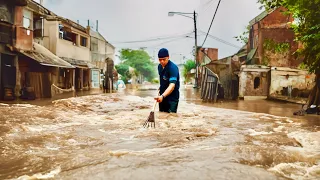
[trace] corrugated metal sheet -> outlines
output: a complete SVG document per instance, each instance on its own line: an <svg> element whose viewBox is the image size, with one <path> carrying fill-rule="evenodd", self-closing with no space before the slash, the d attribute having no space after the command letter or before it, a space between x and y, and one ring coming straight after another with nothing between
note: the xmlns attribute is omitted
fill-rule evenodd
<svg viewBox="0 0 320 180"><path fill-rule="evenodd" d="M264 11L261 13L249 22L250 27L251 26L257 22L261 21L262 19L266 17L269 13L268 11Z"/></svg>
<svg viewBox="0 0 320 180"><path fill-rule="evenodd" d="M79 60L71 58L63 57L59 57L62 59L73 65L77 66L81 66L88 67L88 62L83 60Z"/></svg>
<svg viewBox="0 0 320 180"><path fill-rule="evenodd" d="M257 50L257 48L252 48L254 49L251 49L247 56L247 58L246 63L250 62L253 58Z"/></svg>
<svg viewBox="0 0 320 180"><path fill-rule="evenodd" d="M74 66L79 68L92 69L97 69L99 68L90 62L82 60L78 60L70 58L62 57L61 58L69 63Z"/></svg>
<svg viewBox="0 0 320 180"><path fill-rule="evenodd" d="M75 68L71 64L65 61L52 53L47 49L41 45L37 43L33 42L33 51L20 51L22 54L38 62L43 65L48 66L60 67L69 68Z"/></svg>

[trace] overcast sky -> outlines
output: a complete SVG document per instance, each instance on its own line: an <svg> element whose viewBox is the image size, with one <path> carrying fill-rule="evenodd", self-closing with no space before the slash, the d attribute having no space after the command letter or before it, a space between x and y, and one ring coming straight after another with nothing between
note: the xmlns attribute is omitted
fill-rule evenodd
<svg viewBox="0 0 320 180"><path fill-rule="evenodd" d="M198 32L198 45L201 46L206 34L201 32L207 32L214 13L219 0L89 0L44 0L44 5L55 13L59 15L75 21L79 20L80 24L86 26L89 19L90 25L95 28L97 19L99 22L99 32L119 50L122 48L136 48L145 47L151 56L156 55L158 50L162 47L168 48L173 61L180 63L184 55L188 59L192 58L192 49L194 45L193 20L189 18L178 16L168 17L168 11L191 12L196 11L199 15L197 20ZM233 37L242 33L250 20L263 11L259 9L260 5L256 3L258 0L222 0L211 29L210 34L241 48L241 43L236 41ZM203 47L211 47L219 49L219 59L233 54L239 49L220 42L212 38L208 37ZM148 40L161 37L170 37L162 40L137 43L124 43L122 42ZM190 32L189 37L181 36Z"/></svg>

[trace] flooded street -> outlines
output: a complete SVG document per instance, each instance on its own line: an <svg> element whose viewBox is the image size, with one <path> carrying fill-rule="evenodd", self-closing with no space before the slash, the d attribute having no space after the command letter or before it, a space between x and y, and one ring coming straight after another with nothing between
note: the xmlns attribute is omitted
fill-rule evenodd
<svg viewBox="0 0 320 180"><path fill-rule="evenodd" d="M176 179L232 179L320 179L320 119L316 116L294 117L291 112L298 109L299 105L262 101L251 101L227 102L212 104L202 103L192 88L181 90L181 101L178 108L178 114L170 114L155 112L156 129L146 129L142 127L150 112L153 105L154 90L139 91L130 89L110 94L99 94L87 96L81 96L51 101L30 102L22 104L0 104L0 179Z"/></svg>

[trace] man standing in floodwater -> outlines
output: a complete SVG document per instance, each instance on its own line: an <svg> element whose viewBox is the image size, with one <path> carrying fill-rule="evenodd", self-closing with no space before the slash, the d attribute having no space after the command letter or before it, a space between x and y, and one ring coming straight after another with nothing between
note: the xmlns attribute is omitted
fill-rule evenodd
<svg viewBox="0 0 320 180"><path fill-rule="evenodd" d="M179 97L180 79L178 66L171 61L169 59L169 53L167 49L163 48L159 50L158 55L159 60L158 71L160 82L160 86L159 91L160 89L160 95L154 98L159 102L159 112L177 113L177 110L179 101Z"/></svg>

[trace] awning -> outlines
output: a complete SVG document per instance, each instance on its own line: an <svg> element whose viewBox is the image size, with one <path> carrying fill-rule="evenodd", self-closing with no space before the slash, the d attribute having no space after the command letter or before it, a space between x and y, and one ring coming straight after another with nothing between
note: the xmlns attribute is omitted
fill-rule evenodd
<svg viewBox="0 0 320 180"><path fill-rule="evenodd" d="M61 57L61 58L69 63L74 66L78 68L91 69L100 69L96 67L96 66L89 62L84 60L79 60L71 58Z"/></svg>
<svg viewBox="0 0 320 180"><path fill-rule="evenodd" d="M69 63L63 60L57 56L41 45L37 43L33 42L33 51L20 51L22 54L36 61L40 64L46 66L58 67L67 68L76 68Z"/></svg>

